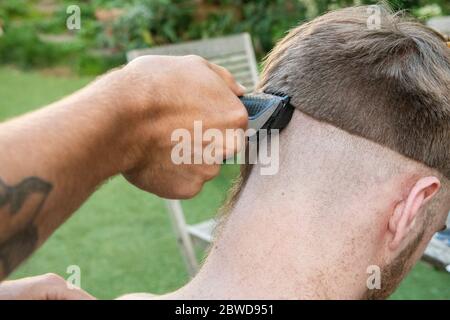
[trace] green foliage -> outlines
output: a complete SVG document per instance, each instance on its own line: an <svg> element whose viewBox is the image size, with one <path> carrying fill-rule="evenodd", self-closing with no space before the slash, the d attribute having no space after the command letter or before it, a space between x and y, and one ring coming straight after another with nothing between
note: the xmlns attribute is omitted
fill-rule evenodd
<svg viewBox="0 0 450 320"><path fill-rule="evenodd" d="M252 36L257 55L261 57L271 49L277 40L283 36L286 31L304 21L309 20L327 11L357 4L373 4L379 2L374 0L257 0L252 1L244 0L206 0L202 1L158 0L136 0L124 7L127 11L122 17L115 22L113 33L108 41L101 43L123 50L179 42L195 39L212 37L241 32L249 32ZM395 10L405 10L412 14L429 17L433 15L449 13L449 9L444 0L430 3L426 0L391 0L390 3Z"/></svg>
<svg viewBox="0 0 450 320"><path fill-rule="evenodd" d="M196 1L162 0L140 0L129 6L127 12L114 24L113 39L109 44L121 50L185 41L195 39L205 38L247 31L252 34L258 53L264 54L272 47L274 40L280 37L290 27L300 21L305 19L305 6L299 1L270 0L248 1L235 0L221 1L204 1L200 3Z"/></svg>
<svg viewBox="0 0 450 320"><path fill-rule="evenodd" d="M106 68L125 62L125 52L132 49L218 36L248 31L252 36L256 53L259 58L265 55L273 46L290 28L330 10L357 4L371 4L379 2L374 0L130 0L100 0L80 1L76 4L81 7L82 29L73 33L76 39L76 44L66 44L61 46L50 45L39 40L38 34L52 34L69 33L66 29L67 5L74 4L68 0L55 1L58 5L57 10L51 14L41 12L38 5L40 0L1 0L0 5L0 26L2 25L6 35L0 38L0 63L13 63L23 66L34 66L39 67L47 64L64 63L75 66L77 71L90 74L103 72ZM450 14L450 2L446 0L388 0L394 10L404 10L424 20L432 16ZM99 10L112 10L118 8L123 10L122 15L112 21L98 21L95 14ZM99 59L92 51L106 53Z"/></svg>
<svg viewBox="0 0 450 320"><path fill-rule="evenodd" d="M3 2L0 6L0 17L4 19L13 19L17 17L23 17L28 15L29 13L29 8L26 4L26 0L8 0Z"/></svg>
<svg viewBox="0 0 450 320"><path fill-rule="evenodd" d="M80 44L68 44L62 45L42 42L34 31L33 26L21 26L15 28L7 29L5 33L0 39L0 60L4 63L13 63L23 68L52 66L60 62L64 59L67 61L71 56L75 56L80 50Z"/></svg>
<svg viewBox="0 0 450 320"><path fill-rule="evenodd" d="M34 255L13 274L12 278L19 278L51 272L55 272L67 279L66 269L70 265L79 265L82 271L81 285L87 291L99 298L110 299L125 293L136 292L164 293L178 288L189 280L163 201L157 197L134 188L122 178L115 178L104 185L65 223L55 233ZM56 100L82 87L93 78L81 77L67 78L44 76L36 72L22 72L0 66L0 121L27 112ZM446 273L435 270L420 262L395 293L392 299L450 299L450 276ZM207 184L200 194L190 201L182 201L188 223L196 223L212 217L222 202L231 180L237 173L236 167L227 165L222 168L221 175Z"/></svg>
<svg viewBox="0 0 450 320"><path fill-rule="evenodd" d="M77 61L77 70L80 75L97 75L102 73L123 63L125 59L124 54L118 53L117 54L105 55L105 56L98 54L80 54Z"/></svg>

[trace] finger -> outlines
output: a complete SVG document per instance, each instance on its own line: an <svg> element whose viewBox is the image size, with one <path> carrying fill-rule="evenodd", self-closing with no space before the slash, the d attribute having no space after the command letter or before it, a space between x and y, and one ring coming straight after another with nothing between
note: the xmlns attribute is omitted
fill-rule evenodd
<svg viewBox="0 0 450 320"><path fill-rule="evenodd" d="M157 296L153 294L147 293L130 293L132 294L127 294L120 296L114 300L154 300Z"/></svg>
<svg viewBox="0 0 450 320"><path fill-rule="evenodd" d="M66 286L65 288L61 288L60 292L59 292L55 295L57 295L56 300L96 300L95 297L94 297L83 290L78 288L70 288Z"/></svg>
<svg viewBox="0 0 450 320"><path fill-rule="evenodd" d="M204 170L204 179L205 181L209 181L213 179L220 174L221 165L219 164L216 164L212 165L207 165Z"/></svg>
<svg viewBox="0 0 450 320"><path fill-rule="evenodd" d="M241 131L237 130L235 134L228 136L227 136L225 144L223 147L224 157L223 159L228 159L232 157L236 154L240 153L244 150L246 139L245 131ZM246 126L248 116L246 116L246 119L245 124ZM243 127L239 127L245 129L246 127L247 126Z"/></svg>
<svg viewBox="0 0 450 320"><path fill-rule="evenodd" d="M241 96L245 94L246 88L242 85L237 82L234 77L227 69L223 67L210 62L207 62L209 67L223 79L231 90L238 96Z"/></svg>

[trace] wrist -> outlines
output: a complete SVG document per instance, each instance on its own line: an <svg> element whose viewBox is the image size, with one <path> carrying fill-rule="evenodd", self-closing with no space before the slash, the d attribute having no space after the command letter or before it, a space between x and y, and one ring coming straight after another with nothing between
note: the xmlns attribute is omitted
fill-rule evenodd
<svg viewBox="0 0 450 320"><path fill-rule="evenodd" d="M104 180L125 170L130 164L129 156L132 145L132 132L136 121L130 112L126 112L128 103L121 92L120 69L107 74L58 104L55 109L64 109L66 119L71 119L70 127L76 128L76 140L79 144L76 158L93 168L100 179Z"/></svg>
<svg viewBox="0 0 450 320"><path fill-rule="evenodd" d="M148 99L143 98L143 93L138 91L139 84L141 80L133 78L133 73L125 67L110 72L93 84L92 94L97 101L95 103L98 107L98 115L104 119L104 131L107 136L104 142L108 141L106 154L108 162L113 165L114 174L125 172L137 166L137 159L141 158L140 154L144 151L139 147L142 145L142 134L143 130L147 131L151 124L149 118L153 108L148 103Z"/></svg>

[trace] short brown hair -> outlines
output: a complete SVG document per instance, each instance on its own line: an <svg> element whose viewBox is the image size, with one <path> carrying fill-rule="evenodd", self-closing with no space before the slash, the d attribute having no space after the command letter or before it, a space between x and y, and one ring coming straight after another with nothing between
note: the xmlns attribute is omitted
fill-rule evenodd
<svg viewBox="0 0 450 320"><path fill-rule="evenodd" d="M260 87L261 91L290 95L292 105L314 119L326 122L348 132L380 144L439 171L444 178L442 198L447 199L450 186L450 59L445 37L437 32L400 14L394 14L385 6L377 6L380 16L380 29L370 29L367 23L373 5L347 8L328 13L292 30L277 45L267 57ZM223 221L234 206L251 172L252 165L245 164L241 166L241 173L229 191L227 199L220 210L219 219Z"/></svg>
<svg viewBox="0 0 450 320"><path fill-rule="evenodd" d="M329 123L348 132L380 144L439 171L446 177L450 179L450 52L442 35L419 23L392 12L384 6L371 7L363 6L342 9L328 13L294 29L279 42L267 58L260 89L269 92L281 92L290 96L292 104L301 111L315 119ZM378 27L370 28L370 15L375 11L379 12L380 22Z"/></svg>

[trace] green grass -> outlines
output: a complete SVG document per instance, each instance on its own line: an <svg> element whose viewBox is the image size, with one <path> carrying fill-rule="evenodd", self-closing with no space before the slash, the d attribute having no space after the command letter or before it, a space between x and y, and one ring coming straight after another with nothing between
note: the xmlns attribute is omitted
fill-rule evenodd
<svg viewBox="0 0 450 320"><path fill-rule="evenodd" d="M11 278L15 278L53 272L67 278L66 268L71 265L79 265L82 273L82 287L97 297L106 299L115 297L124 293L144 291L148 292L161 293L177 288L187 282L187 275L172 232L169 218L161 199L138 190L125 182L123 178L117 177L103 185L34 255L15 272ZM45 76L38 73L23 73L10 68L1 67L0 72L0 120L15 116L51 102L73 91L89 82L92 78L64 78ZM450 275L437 271L423 263L419 263L393 296L394 299L450 299ZM219 177L207 184L199 196L192 200L183 202L189 222L196 222L213 215L223 200L230 181L236 174L236 167L224 166Z"/></svg>

